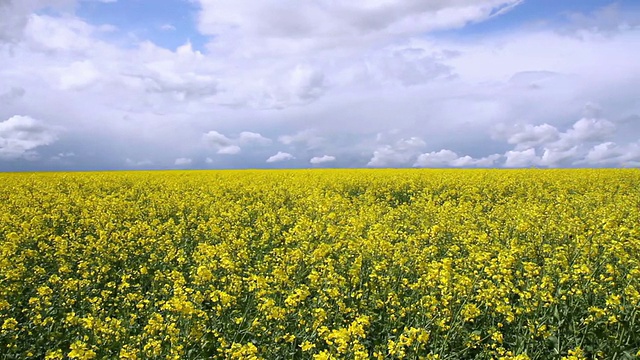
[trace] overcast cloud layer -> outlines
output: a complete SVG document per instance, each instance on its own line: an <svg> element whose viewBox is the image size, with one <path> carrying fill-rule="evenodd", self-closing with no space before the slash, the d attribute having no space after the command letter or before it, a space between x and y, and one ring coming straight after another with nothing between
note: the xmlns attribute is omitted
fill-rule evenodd
<svg viewBox="0 0 640 360"><path fill-rule="evenodd" d="M489 0L356 0L342 3L328 0L296 1L202 0L196 1L0 0L0 171L41 170L341 167L638 167L640 163L640 9L633 0L616 2Z"/></svg>

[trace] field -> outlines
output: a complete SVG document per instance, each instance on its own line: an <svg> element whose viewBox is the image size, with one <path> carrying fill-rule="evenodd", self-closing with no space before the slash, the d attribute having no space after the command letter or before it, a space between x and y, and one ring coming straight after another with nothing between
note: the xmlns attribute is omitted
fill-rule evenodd
<svg viewBox="0 0 640 360"><path fill-rule="evenodd" d="M636 170L332 170L135 172L0 174L0 359L103 359L260 359L423 359L636 359L640 354L640 173Z"/></svg>

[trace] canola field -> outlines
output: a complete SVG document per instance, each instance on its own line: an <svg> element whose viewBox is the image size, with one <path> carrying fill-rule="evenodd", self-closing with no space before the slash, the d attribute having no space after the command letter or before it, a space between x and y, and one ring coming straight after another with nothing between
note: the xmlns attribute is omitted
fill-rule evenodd
<svg viewBox="0 0 640 360"><path fill-rule="evenodd" d="M640 170L420 170L384 170L193 171L0 174L0 359L592 359L636 359L640 351Z"/></svg>

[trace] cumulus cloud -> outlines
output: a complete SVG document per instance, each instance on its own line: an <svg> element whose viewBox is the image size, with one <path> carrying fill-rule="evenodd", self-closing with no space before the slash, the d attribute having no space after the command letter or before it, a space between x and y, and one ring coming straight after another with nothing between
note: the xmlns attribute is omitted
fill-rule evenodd
<svg viewBox="0 0 640 360"><path fill-rule="evenodd" d="M404 153L398 151L389 145L385 145L375 150L372 157L367 164L367 166L374 167L383 167L395 165L401 165L406 164L410 159L412 155Z"/></svg>
<svg viewBox="0 0 640 360"><path fill-rule="evenodd" d="M231 139L220 133L214 130L211 130L203 135L203 139L208 143L215 146L219 147L223 147L231 145L233 142Z"/></svg>
<svg viewBox="0 0 640 360"><path fill-rule="evenodd" d="M605 164L613 161L622 154L618 146L613 142L606 142L594 146L592 149L590 149L585 159L588 163L597 164Z"/></svg>
<svg viewBox="0 0 640 360"><path fill-rule="evenodd" d="M605 119L594 119L582 118L563 134L558 142L553 145L563 148L573 147L580 144L593 142L602 141L610 137L614 134L616 127L613 123Z"/></svg>
<svg viewBox="0 0 640 360"><path fill-rule="evenodd" d="M614 136L616 131L616 125L607 119L599 118L581 118L565 131L561 131L556 127L548 124L536 125L527 124L523 126L519 125L510 129L498 125L498 137L506 137L507 143L514 145L514 149L505 153L505 166L510 167L543 166L548 167L569 166L581 163L595 165L607 162L603 159L604 153L610 158L615 158L611 152L616 146L611 142L605 142ZM600 112L595 110L593 105L588 104L586 112L590 114L596 114ZM589 147L597 143L592 149L588 151ZM618 147L616 151L621 151Z"/></svg>
<svg viewBox="0 0 640 360"><path fill-rule="evenodd" d="M324 155L320 157L314 157L310 159L310 163L314 165L323 164L323 163L332 162L336 160L337 159L333 156L328 155Z"/></svg>
<svg viewBox="0 0 640 360"><path fill-rule="evenodd" d="M261 135L261 134L253 132L244 131L239 134L237 141L241 143L254 143L262 145L268 145L272 143L272 140Z"/></svg>
<svg viewBox="0 0 640 360"><path fill-rule="evenodd" d="M444 149L437 152L426 153L419 156L415 164L418 166L429 167L446 166L450 163L459 158L458 156L454 151Z"/></svg>
<svg viewBox="0 0 640 360"><path fill-rule="evenodd" d="M606 142L593 146L588 152L586 156L583 160L578 162L580 164L585 164L599 166L638 166L640 163L640 140L639 142L631 143L624 146L621 146L613 142Z"/></svg>
<svg viewBox="0 0 640 360"><path fill-rule="evenodd" d="M292 155L288 153L280 151L277 151L279 152L269 158L265 161L268 163L280 162L294 159L296 158Z"/></svg>
<svg viewBox="0 0 640 360"><path fill-rule="evenodd" d="M407 138L401 138L393 143L380 146L373 152L373 155L366 166L375 167L400 166L407 166L415 156L417 156L422 148L426 145L425 141L418 137L414 136ZM393 131L392 133L386 134L380 133L376 135L376 141L382 141L385 137L394 136Z"/></svg>
<svg viewBox="0 0 640 360"><path fill-rule="evenodd" d="M441 151L426 153L419 155L413 167L492 167L501 156L498 154L494 154L489 156L476 159L468 155L460 156L455 152L447 149L442 149Z"/></svg>
<svg viewBox="0 0 640 360"><path fill-rule="evenodd" d="M565 150L556 148L545 148L543 153L541 157L538 161L538 164L543 166L554 167L558 166L564 163L570 163L576 160L576 158L579 154L579 146L574 146L570 148Z"/></svg>
<svg viewBox="0 0 640 360"><path fill-rule="evenodd" d="M204 134L203 137L204 141L209 145L217 149L217 154L234 155L240 153L242 149L239 145L248 145L255 144L264 146L270 144L272 141L258 133L245 131L240 133L237 138L232 139L216 131L212 130Z"/></svg>
<svg viewBox="0 0 640 360"><path fill-rule="evenodd" d="M217 152L218 154L233 155L237 154L241 152L241 148L239 146L235 145L232 145L228 146L220 147Z"/></svg>
<svg viewBox="0 0 640 360"><path fill-rule="evenodd" d="M504 154L506 159L504 165L504 166L509 167L528 167L537 165L540 161L536 154L535 149L532 148L520 151L516 150L508 151Z"/></svg>
<svg viewBox="0 0 640 360"><path fill-rule="evenodd" d="M174 163L175 165L180 166L187 166L192 164L192 159L188 158L177 158Z"/></svg>
<svg viewBox="0 0 640 360"><path fill-rule="evenodd" d="M451 162L451 166L460 167L494 167L499 159L501 159L502 156L498 154L493 154L488 156L479 158L474 158L468 155L463 156Z"/></svg>
<svg viewBox="0 0 640 360"><path fill-rule="evenodd" d="M522 127L509 136L507 142L510 144L516 145L516 150L521 150L552 142L559 139L559 133L557 128L546 123L541 125L532 125L528 124Z"/></svg>
<svg viewBox="0 0 640 360"><path fill-rule="evenodd" d="M43 146L52 144L59 139L54 128L48 126L43 123L28 116L20 116L16 115L5 121L0 122L0 159L9 159L28 158L32 159L37 157L36 148Z"/></svg>

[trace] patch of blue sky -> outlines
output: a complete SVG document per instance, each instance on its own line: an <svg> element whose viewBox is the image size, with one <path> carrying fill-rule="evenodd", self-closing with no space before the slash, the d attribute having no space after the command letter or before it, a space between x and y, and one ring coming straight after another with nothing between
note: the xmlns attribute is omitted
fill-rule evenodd
<svg viewBox="0 0 640 360"><path fill-rule="evenodd" d="M469 38L514 30L525 27L546 27L555 28L569 25L573 14L580 14L589 15L608 6L616 5L621 9L637 7L639 2L635 0L620 0L616 1L608 0L525 0L504 14L497 15L485 21L469 24L461 28L436 32L438 36L453 38Z"/></svg>
<svg viewBox="0 0 640 360"><path fill-rule="evenodd" d="M197 29L196 18L198 9L191 1L181 0L121 0L116 2L82 1L75 14L94 25L111 25L117 28L117 36L127 38L134 42L150 41L159 46L172 50L190 41L194 50L203 50L208 38L200 34Z"/></svg>

